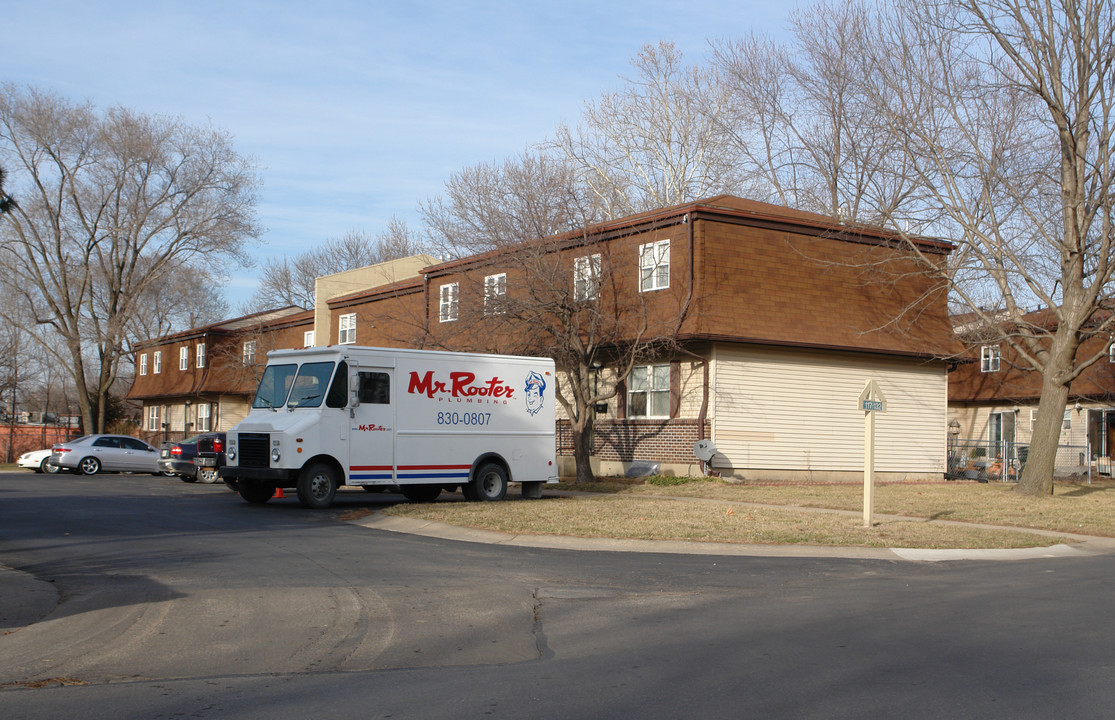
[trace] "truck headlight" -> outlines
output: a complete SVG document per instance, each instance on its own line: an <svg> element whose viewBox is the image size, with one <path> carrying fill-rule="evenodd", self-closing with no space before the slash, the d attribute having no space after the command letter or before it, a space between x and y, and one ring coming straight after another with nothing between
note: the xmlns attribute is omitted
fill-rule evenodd
<svg viewBox="0 0 1115 720"><path fill-rule="evenodd" d="M280 459L281 455L280 448L276 447L272 449L270 456L273 463L277 463Z"/></svg>
<svg viewBox="0 0 1115 720"><path fill-rule="evenodd" d="M227 450L226 454L226 458L231 461L235 461L237 457L237 451L235 445L230 445Z"/></svg>

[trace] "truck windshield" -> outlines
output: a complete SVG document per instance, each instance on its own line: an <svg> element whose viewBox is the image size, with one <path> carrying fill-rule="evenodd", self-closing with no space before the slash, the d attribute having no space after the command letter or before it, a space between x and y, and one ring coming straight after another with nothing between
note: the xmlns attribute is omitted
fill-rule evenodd
<svg viewBox="0 0 1115 720"><path fill-rule="evenodd" d="M252 404L252 408L269 408L273 409L283 405L297 370L297 365L293 364L285 365L271 365L266 367Z"/></svg>
<svg viewBox="0 0 1115 720"><path fill-rule="evenodd" d="M333 362L304 363L299 369L287 402L288 408L309 407L319 407L322 403L325 394L329 384L334 366Z"/></svg>

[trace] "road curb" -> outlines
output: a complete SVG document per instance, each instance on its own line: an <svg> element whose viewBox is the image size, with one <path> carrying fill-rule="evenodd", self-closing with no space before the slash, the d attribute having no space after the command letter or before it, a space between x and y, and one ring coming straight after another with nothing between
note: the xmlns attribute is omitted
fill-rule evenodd
<svg viewBox="0 0 1115 720"><path fill-rule="evenodd" d="M524 547L605 552L626 552L734 556L869 559L920 562L935 562L964 560L1005 561L1044 558L1078 557L1115 552L1115 539L1042 532L1034 533L1072 538L1076 545L1063 544L1032 548L986 549L906 549L796 545L771 545L592 538L566 536L517 534L461 527L433 521L397 517L375 513L348 521L366 528L456 541Z"/></svg>

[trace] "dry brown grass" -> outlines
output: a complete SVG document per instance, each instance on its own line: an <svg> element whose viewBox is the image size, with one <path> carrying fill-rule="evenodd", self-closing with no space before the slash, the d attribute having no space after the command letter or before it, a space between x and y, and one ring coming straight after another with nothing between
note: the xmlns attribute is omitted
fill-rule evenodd
<svg viewBox="0 0 1115 720"><path fill-rule="evenodd" d="M913 484L881 484L876 488L875 523L870 529L862 527L862 485L736 485L710 479L671 485L609 480L589 486L563 485L560 489L592 494L487 504L447 502L396 506L387 513L511 533L738 543L834 545L876 547L959 548L977 547L990 548L1046 546L1064 540L1008 529L976 528L936 521L956 521L1115 537L1115 488L1109 484L1057 486L1054 496L1038 498L1019 495L1008 485L965 483ZM843 513L820 512L809 507L851 511Z"/></svg>

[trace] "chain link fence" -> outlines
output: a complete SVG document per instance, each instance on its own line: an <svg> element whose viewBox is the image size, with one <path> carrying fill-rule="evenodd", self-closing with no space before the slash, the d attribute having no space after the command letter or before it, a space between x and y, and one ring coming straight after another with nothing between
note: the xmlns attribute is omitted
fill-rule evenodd
<svg viewBox="0 0 1115 720"><path fill-rule="evenodd" d="M1016 482L1020 476L1029 452L1029 444L1009 442L966 439L955 438L949 440L947 477L951 479L966 479L981 482ZM1058 445L1054 471L1054 479L1091 482L1093 474L1104 471L1110 472L1110 467L1102 467L1098 462L1094 461L1089 447L1085 445Z"/></svg>

